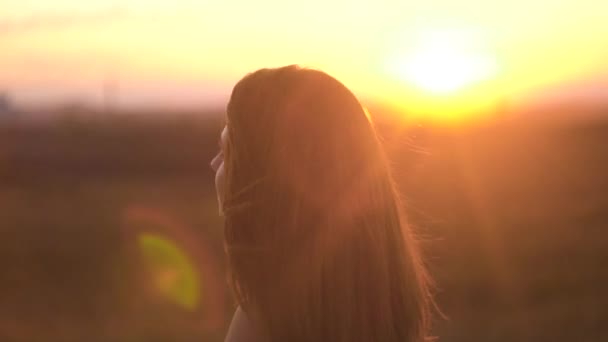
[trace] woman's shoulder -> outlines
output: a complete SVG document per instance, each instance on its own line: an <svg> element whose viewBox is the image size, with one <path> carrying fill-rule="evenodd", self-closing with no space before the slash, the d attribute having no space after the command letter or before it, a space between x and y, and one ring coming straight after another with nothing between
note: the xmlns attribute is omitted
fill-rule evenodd
<svg viewBox="0 0 608 342"><path fill-rule="evenodd" d="M226 336L224 342L260 342L256 332L252 325L250 320L245 312L244 312L239 305L236 310L233 317Z"/></svg>

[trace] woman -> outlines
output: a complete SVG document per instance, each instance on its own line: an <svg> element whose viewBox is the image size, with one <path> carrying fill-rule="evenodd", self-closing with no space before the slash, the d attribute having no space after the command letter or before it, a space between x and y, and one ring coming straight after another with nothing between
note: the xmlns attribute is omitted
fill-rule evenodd
<svg viewBox="0 0 608 342"><path fill-rule="evenodd" d="M323 72L288 66L276 69L262 69L246 76L234 87L227 109L227 121L220 140L221 151L212 161L221 213L225 216L225 248L228 260L229 283L238 304L226 341L292 341L383 341L423 341L428 329L430 299L425 271L411 233L400 215L398 197L379 141L363 107L345 86Z"/></svg>

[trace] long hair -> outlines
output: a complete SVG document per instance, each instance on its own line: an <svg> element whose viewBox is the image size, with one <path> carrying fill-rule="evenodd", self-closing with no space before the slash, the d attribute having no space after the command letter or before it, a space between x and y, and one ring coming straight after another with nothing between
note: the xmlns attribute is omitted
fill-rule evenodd
<svg viewBox="0 0 608 342"><path fill-rule="evenodd" d="M228 142L225 151L226 189L224 206L225 224L225 246L228 262L228 281L238 304L242 307L266 341L325 341L329 342L352 341L423 341L428 331L430 300L427 276L412 234L400 213L399 201L381 145L365 110L352 93L341 83L323 72L292 66L275 69L261 69L244 77L234 88L227 109Z"/></svg>

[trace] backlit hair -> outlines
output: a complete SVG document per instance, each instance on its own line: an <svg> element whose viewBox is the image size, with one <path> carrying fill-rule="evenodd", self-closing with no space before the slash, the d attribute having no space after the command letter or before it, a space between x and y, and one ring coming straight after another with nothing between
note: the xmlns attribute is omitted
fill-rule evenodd
<svg viewBox="0 0 608 342"><path fill-rule="evenodd" d="M262 334L264 341L281 342L423 341L428 333L430 300L427 276L412 235L400 212L399 201L382 148L365 110L352 93L341 83L323 72L291 66L259 70L246 76L234 86L227 110L228 136L224 159L226 173L225 214L225 245L228 261L229 283L237 301Z"/></svg>

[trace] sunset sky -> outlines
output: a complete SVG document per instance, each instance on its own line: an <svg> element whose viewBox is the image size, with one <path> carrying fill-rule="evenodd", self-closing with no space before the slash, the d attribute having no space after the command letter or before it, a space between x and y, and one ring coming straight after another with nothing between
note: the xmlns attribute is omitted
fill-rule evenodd
<svg viewBox="0 0 608 342"><path fill-rule="evenodd" d="M72 100L100 102L104 83L117 89L119 103L126 105L193 105L218 104L225 100L233 84L244 74L258 68L296 63L325 70L344 82L362 98L386 102L408 108L431 110L443 106L476 107L528 95L537 90L569 83L605 85L608 80L608 0L521 0L499 1L464 0L410 1L395 0L351 1L312 0L299 2L280 0L239 1L137 0L114 1L22 0L0 2L0 91L6 90L20 103ZM601 88L597 96L608 96Z"/></svg>

